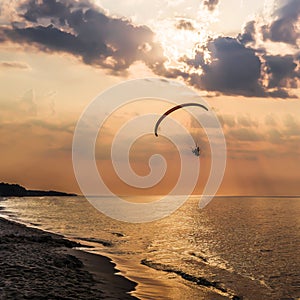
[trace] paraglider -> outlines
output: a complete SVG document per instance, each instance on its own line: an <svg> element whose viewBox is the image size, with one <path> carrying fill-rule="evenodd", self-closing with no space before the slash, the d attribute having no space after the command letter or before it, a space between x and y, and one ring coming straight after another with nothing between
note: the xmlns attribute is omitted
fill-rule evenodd
<svg viewBox="0 0 300 300"><path fill-rule="evenodd" d="M197 103L183 103L185 104L181 104L174 107L165 112L158 120L155 126L154 132L156 137L158 135L157 131L160 124L164 119L165 118L170 114L175 111L184 107L191 106L198 106L208 111L208 107L207 109L204 105Z"/></svg>
<svg viewBox="0 0 300 300"><path fill-rule="evenodd" d="M208 108L201 104L197 103L186 103L175 106L167 111L160 117L155 125L155 129L154 130L155 136L158 136L158 128L161 122L170 114L175 111L184 107L191 106L198 106L208 111ZM192 148L192 152L195 156L199 157L200 155L200 147L199 147L196 142L195 148Z"/></svg>
<svg viewBox="0 0 300 300"><path fill-rule="evenodd" d="M193 150L192 148L192 152L194 155L199 157L200 155L200 148L196 143L196 146Z"/></svg>

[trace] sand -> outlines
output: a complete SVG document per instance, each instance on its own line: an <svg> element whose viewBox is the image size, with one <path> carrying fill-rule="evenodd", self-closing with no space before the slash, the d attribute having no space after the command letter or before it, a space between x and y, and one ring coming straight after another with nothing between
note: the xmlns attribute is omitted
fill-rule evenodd
<svg viewBox="0 0 300 300"><path fill-rule="evenodd" d="M121 276L115 274L117 271L114 264L106 257L85 252L74 248L82 245L76 243L68 240L59 235L46 232L4 219L0 217L0 299L138 299L127 293L134 290L136 284L133 282Z"/></svg>

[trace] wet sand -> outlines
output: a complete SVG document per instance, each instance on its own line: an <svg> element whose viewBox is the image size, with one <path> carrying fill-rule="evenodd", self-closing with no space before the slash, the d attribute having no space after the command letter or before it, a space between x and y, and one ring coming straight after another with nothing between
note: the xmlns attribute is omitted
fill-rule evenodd
<svg viewBox="0 0 300 300"><path fill-rule="evenodd" d="M114 264L106 257L85 252L73 248L83 246L58 235L46 232L4 219L0 217L0 299L129 299L137 299L128 293L133 290L137 284L123 277L115 274L117 271Z"/></svg>

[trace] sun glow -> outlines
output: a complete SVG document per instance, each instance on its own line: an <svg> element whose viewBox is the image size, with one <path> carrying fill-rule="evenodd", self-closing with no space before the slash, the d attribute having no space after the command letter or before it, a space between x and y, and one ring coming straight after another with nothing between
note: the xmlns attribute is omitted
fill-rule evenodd
<svg viewBox="0 0 300 300"><path fill-rule="evenodd" d="M207 43L208 39L215 37L215 34L210 30L211 24L217 22L218 18L218 11L210 12L204 9L199 9L197 16L197 20L190 18L180 17L165 19L154 23L150 26L156 34L157 41L161 44L164 50L164 55L169 59L165 64L167 68L177 68L183 71L188 67L182 61L183 58L194 58L197 50L201 49L204 53L204 57L206 61L210 61L210 54L204 47Z"/></svg>

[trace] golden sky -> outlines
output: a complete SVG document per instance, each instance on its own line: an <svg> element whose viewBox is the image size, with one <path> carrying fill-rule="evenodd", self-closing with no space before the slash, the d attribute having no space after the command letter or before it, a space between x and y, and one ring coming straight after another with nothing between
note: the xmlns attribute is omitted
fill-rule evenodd
<svg viewBox="0 0 300 300"><path fill-rule="evenodd" d="M0 5L0 146L1 156L0 181L18 183L32 189L52 189L80 193L73 171L72 160L72 140L76 123L84 109L95 97L105 90L125 80L149 77L159 77L182 82L202 96L219 118L225 135L227 146L227 164L224 179L218 194L237 195L299 195L300 166L300 91L299 86L300 4L298 0L247 1L243 0L167 1L126 0L118 1L29 0L15 1L3 0ZM130 153L132 167L140 176L149 173L148 158L155 153L162 153L168 162L168 171L160 184L151 189L137 190L119 181L112 168L110 154L112 138L125 121L143 113L163 113L170 106L148 101L143 104L134 104L117 112L109 117L96 146L96 157L105 181L117 194L162 194L168 192L176 182L181 164L175 149L166 139L146 136L136 141ZM203 130L185 111L173 114L192 134L199 143L203 152L201 156L201 174L194 192L201 193L210 169L210 148ZM192 163L198 163L198 159L190 153ZM192 145L186 144L188 154Z"/></svg>

